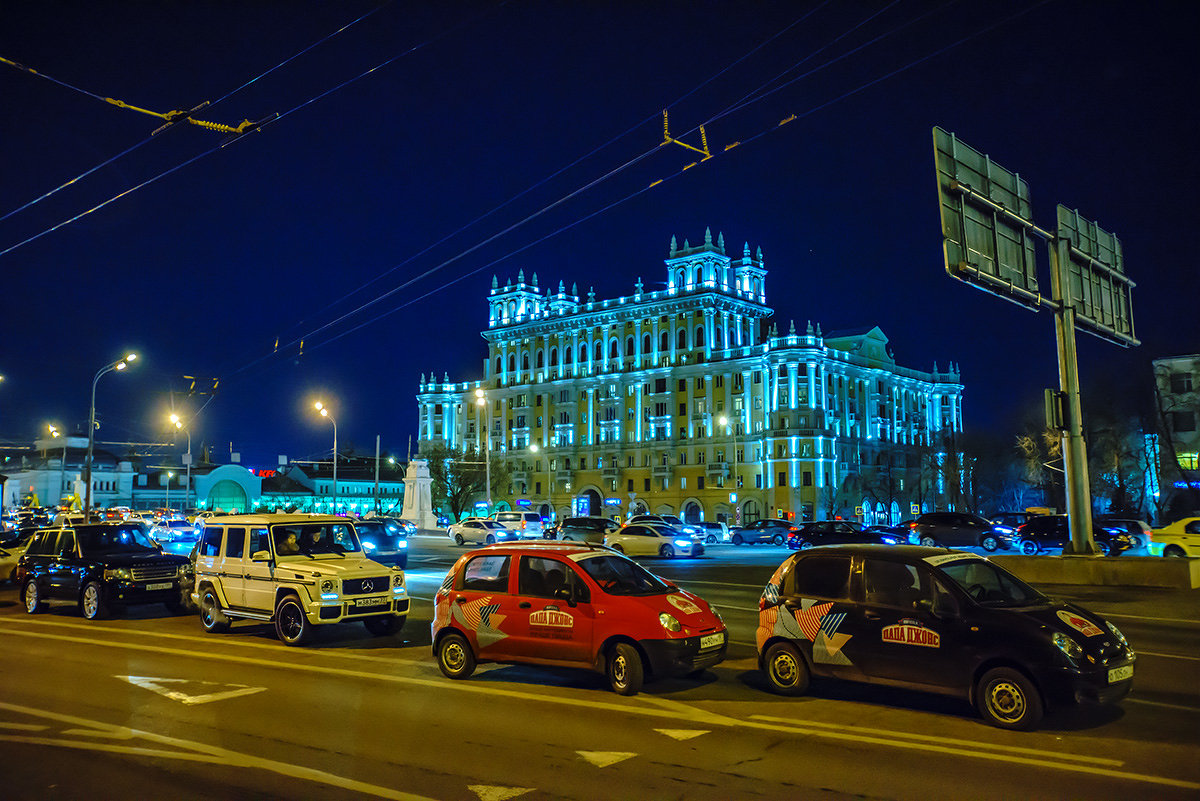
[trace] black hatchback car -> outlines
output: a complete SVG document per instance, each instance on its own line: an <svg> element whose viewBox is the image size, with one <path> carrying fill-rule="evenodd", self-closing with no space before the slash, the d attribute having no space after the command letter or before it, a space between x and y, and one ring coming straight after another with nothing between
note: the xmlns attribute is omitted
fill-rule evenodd
<svg viewBox="0 0 1200 801"><path fill-rule="evenodd" d="M405 527L391 519L373 518L354 521L354 527L367 557L378 563L405 569L407 565L409 544Z"/></svg>
<svg viewBox="0 0 1200 801"><path fill-rule="evenodd" d="M732 545L764 543L783 545L789 536L800 529L787 520L772 518L760 519L733 532L731 538Z"/></svg>
<svg viewBox="0 0 1200 801"><path fill-rule="evenodd" d="M859 545L818 548L794 553L777 569L762 593L756 641L760 665L772 690L783 695L802 695L813 675L940 693L970 700L987 722L1002 729L1027 730L1035 728L1049 704L1080 702L1115 703L1131 691L1136 656L1119 630L1105 619L1078 606L1052 600L997 565L975 554L916 546Z"/></svg>
<svg viewBox="0 0 1200 801"><path fill-rule="evenodd" d="M911 523L910 543L931 547L938 546L960 547L967 546L977 546L989 551L1011 547L1012 529L1006 526L998 526L978 515L964 512L934 512L923 514Z"/></svg>
<svg viewBox="0 0 1200 801"><path fill-rule="evenodd" d="M1018 528L1016 534L1019 549L1023 554L1032 555L1052 549L1062 549L1070 539L1067 515L1062 514L1038 516ZM1093 539L1103 556L1117 556L1133 547L1133 541L1128 533L1117 530L1109 530L1093 524L1092 529Z"/></svg>
<svg viewBox="0 0 1200 801"><path fill-rule="evenodd" d="M851 521L825 520L804 523L795 531L790 532L787 542L788 547L793 550L807 549L815 546L866 543L878 544L885 542L881 531L867 529L857 522Z"/></svg>
<svg viewBox="0 0 1200 801"><path fill-rule="evenodd" d="M87 524L69 528L43 529L36 534L18 565L18 579L22 603L30 614L42 611L50 601L67 601L77 604L83 617L90 619L102 618L126 605L164 603L174 614L187 611L181 600L190 562L185 556L163 553L139 524L123 523Z"/></svg>

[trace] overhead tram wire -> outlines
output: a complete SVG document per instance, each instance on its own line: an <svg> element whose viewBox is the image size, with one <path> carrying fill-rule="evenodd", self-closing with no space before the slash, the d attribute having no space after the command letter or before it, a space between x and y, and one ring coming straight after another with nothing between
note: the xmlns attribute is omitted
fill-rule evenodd
<svg viewBox="0 0 1200 801"><path fill-rule="evenodd" d="M214 147L200 153L92 207L0 251L0 257L101 209L112 203L185 167L243 138L244 133L225 140ZM430 38L352 77L284 112L275 115L256 126L253 130L258 131L306 107L380 69L428 45L464 24L463 22L438 35Z"/></svg>
<svg viewBox="0 0 1200 801"><path fill-rule="evenodd" d="M160 129L139 142L38 197L0 216L0 222L46 199L116 161L153 140ZM324 43L386 6L382 5L377 7L307 47L229 92L208 106L211 107L216 105ZM0 61L78 92L103 101L105 98L7 59L0 57Z"/></svg>

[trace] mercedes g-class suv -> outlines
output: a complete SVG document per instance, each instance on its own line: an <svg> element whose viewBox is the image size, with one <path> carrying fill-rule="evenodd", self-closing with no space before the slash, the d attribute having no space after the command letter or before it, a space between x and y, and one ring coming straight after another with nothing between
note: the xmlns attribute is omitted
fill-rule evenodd
<svg viewBox="0 0 1200 801"><path fill-rule="evenodd" d="M299 514L255 514L212 517L204 521L203 532L197 546L193 600L198 604L203 628L211 633L227 630L232 620L243 619L274 623L278 638L287 645L301 645L310 639L316 626L359 620L376 636L390 635L402 629L410 604L403 569L386 567L367 558L351 521L343 517Z"/></svg>

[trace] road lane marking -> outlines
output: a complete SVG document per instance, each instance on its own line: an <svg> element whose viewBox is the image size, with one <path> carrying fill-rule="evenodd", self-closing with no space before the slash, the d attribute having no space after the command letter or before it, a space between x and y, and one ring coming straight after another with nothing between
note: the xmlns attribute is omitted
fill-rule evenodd
<svg viewBox="0 0 1200 801"><path fill-rule="evenodd" d="M1178 659L1192 661L1200 661L1200 657L1174 654L1169 654L1154 652L1143 651L1139 649L1136 652L1138 656L1152 656L1156 657Z"/></svg>
<svg viewBox="0 0 1200 801"><path fill-rule="evenodd" d="M1200 708L1196 707L1169 703L1152 701L1144 699L1131 697L1126 697L1123 702L1129 702L1191 712L1200 712Z"/></svg>
<svg viewBox="0 0 1200 801"><path fill-rule="evenodd" d="M1096 613L1104 617L1109 617L1158 622L1181 623L1196 625L1200 625L1200 620L1143 616L1103 611L1099 611Z"/></svg>
<svg viewBox="0 0 1200 801"><path fill-rule="evenodd" d="M44 731L49 728L44 725L32 724L28 724L13 722L0 721L0 729L8 729L22 731Z"/></svg>
<svg viewBox="0 0 1200 801"><path fill-rule="evenodd" d="M481 785L469 785L468 789L477 794L481 801L506 801L534 791L535 788L527 788Z"/></svg>
<svg viewBox="0 0 1200 801"><path fill-rule="evenodd" d="M678 741L683 741L695 738L711 732L704 730L670 729L656 728L655 731Z"/></svg>
<svg viewBox="0 0 1200 801"><path fill-rule="evenodd" d="M622 752L588 751L580 750L576 752L592 765L602 768L617 764L628 759L638 756L638 754L633 752Z"/></svg>
<svg viewBox="0 0 1200 801"><path fill-rule="evenodd" d="M94 737L110 739L130 740L136 735L131 731L111 731L95 729L79 728L65 729L60 733L67 735Z"/></svg>
<svg viewBox="0 0 1200 801"><path fill-rule="evenodd" d="M267 687L253 687L246 685L221 683L174 678L161 678L117 675L113 677L187 705L193 705L240 697L265 691ZM180 690L172 690L163 685L170 684L194 684L196 683L218 687L229 687L233 689L196 695L186 693Z"/></svg>

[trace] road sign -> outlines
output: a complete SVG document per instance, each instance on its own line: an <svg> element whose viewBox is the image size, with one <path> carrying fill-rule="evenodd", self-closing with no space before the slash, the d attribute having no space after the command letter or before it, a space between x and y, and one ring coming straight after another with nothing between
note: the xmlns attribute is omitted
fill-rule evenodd
<svg viewBox="0 0 1200 801"><path fill-rule="evenodd" d="M941 216L945 265L948 275L1035 310L1041 306L1037 278L1029 184L1017 175L995 164L990 158L958 140L953 134L935 126L933 130L936 169Z"/></svg>
<svg viewBox="0 0 1200 801"><path fill-rule="evenodd" d="M1059 268L1065 271L1066 302L1075 308L1076 327L1116 344L1127 346L1140 344L1134 334L1131 300L1131 291L1135 284L1125 275L1121 243L1116 236L1102 229L1094 222L1081 217L1077 210L1069 210L1060 204L1057 208L1057 237L1068 242L1065 263Z"/></svg>

